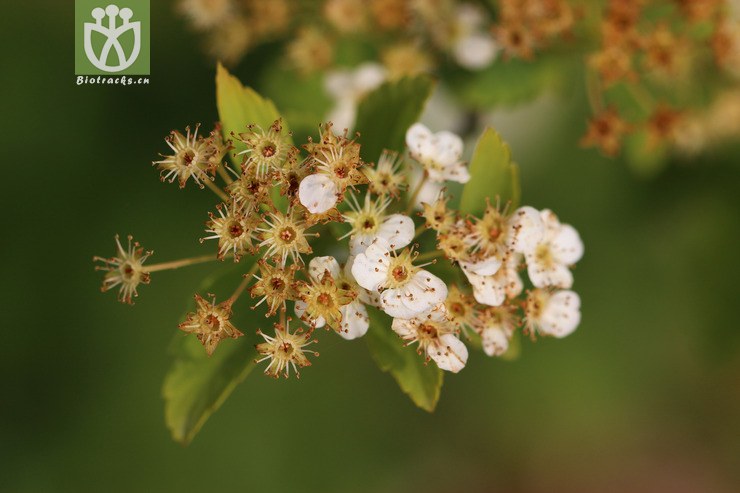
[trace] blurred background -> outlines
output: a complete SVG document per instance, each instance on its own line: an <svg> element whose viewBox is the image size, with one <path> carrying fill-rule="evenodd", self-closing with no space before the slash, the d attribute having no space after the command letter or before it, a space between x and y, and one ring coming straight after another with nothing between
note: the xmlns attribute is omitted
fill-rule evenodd
<svg viewBox="0 0 740 493"><path fill-rule="evenodd" d="M132 234L161 261L203 253L197 240L214 201L208 193L161 184L150 162L166 149L162 138L175 127L215 121L214 66L168 2L152 1L151 86L75 86L73 74L73 3L33 0L4 6L0 79L6 185L0 195L4 213L2 314L5 322L0 350L0 490L11 492L80 491L198 491L447 492L731 492L740 490L740 338L737 284L740 274L740 147L732 145L692 158L678 158L651 180L637 177L624 163L576 146L586 127L587 105L582 88L542 96L531 103L495 113L489 118L508 141L521 168L523 203L555 210L563 221L576 225L586 245L586 255L577 267L575 289L582 297L583 322L568 339L524 343L521 357L508 363L475 352L460 375L447 375L441 401L433 415L416 408L388 375L378 371L363 342L323 337L320 359L297 380L275 381L255 372L243 382L187 448L173 442L163 421L162 381L172 361L167 351L185 306L210 266L157 274L133 307L116 303L114 294L99 294L100 275L93 270L92 255L111 255L114 234ZM260 86L261 55L256 52L232 69L245 83Z"/></svg>

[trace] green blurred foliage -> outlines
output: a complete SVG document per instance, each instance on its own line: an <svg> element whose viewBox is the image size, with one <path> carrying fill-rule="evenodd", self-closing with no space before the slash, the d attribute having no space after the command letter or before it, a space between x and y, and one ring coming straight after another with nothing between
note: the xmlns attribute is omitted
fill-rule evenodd
<svg viewBox="0 0 740 493"><path fill-rule="evenodd" d="M213 266L156 274L133 308L116 303L113 293L98 294L100 276L92 270L91 256L112 253L114 233L132 233L162 261L204 252L197 240L216 200L206 192L161 184L149 163L167 149L162 138L172 129L217 119L213 86L214 69L167 2L152 2L152 84L147 87L75 87L72 64L72 3L31 1L4 7L2 66L3 138L9 184L1 195L5 232L0 246L5 263L2 308L5 320L0 356L3 379L0 430L0 490L12 492L81 491L290 491L355 492L457 491L578 492L607 491L656 492L737 491L740 450L740 364L737 293L740 210L738 146L727 147L694 159L676 159L662 174L649 181L636 178L621 161L611 161L575 147L586 121L585 101L575 96L545 115L548 131L533 135L525 129L499 129L521 167L522 203L551 208L580 230L587 254L577 267L575 288L583 300L583 322L574 335L564 340L523 341L521 357L510 363L473 353L465 370L446 379L444 396L432 415L415 407L387 374L378 371L364 344L323 337L320 359L297 380L278 382L257 374L243 383L187 449L173 442L163 422L161 383L171 362L166 352L188 299ZM257 86L261 61L249 57L234 71L245 83Z"/></svg>

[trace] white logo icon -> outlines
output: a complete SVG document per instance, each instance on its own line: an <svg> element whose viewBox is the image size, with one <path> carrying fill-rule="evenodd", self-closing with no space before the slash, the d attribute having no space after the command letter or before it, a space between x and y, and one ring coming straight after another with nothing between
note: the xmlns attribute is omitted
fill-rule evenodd
<svg viewBox="0 0 740 493"><path fill-rule="evenodd" d="M133 15L131 8L124 8L119 10L118 6L112 4L107 6L105 10L97 7L90 12L96 23L84 23L84 45L86 56L93 65L104 72L119 72L131 66L137 59L141 49L141 22L129 22ZM119 36L132 29L134 37L134 45L132 51L127 57L119 40ZM107 38L99 55L94 52L92 42L92 35L94 31L99 33ZM115 51L119 65L111 66L107 64L111 49ZM103 19L107 14L108 20L108 26L103 26ZM121 25L117 26L117 15L124 21Z"/></svg>

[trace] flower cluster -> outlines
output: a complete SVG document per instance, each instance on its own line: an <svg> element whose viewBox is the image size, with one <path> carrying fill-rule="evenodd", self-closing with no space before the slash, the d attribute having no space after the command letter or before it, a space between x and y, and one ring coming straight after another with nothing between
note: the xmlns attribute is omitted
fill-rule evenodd
<svg viewBox="0 0 740 493"><path fill-rule="evenodd" d="M697 91L683 90L682 84L717 84L717 80L709 79L707 68L714 66L713 79L736 79L740 72L740 22L727 3L720 0L670 2L666 1L648 2L641 0L609 0L605 6L600 27L601 47L588 58L592 76L589 80L590 101L595 114L581 142L586 147L598 147L604 154L613 156L619 153L627 136L634 134L643 140L647 149L652 150L664 145L686 151L698 151L709 143L726 137L728 132L715 130L711 113L713 105L701 100L692 100L689 96ZM715 92L720 100L728 91L720 89Z"/></svg>
<svg viewBox="0 0 740 493"><path fill-rule="evenodd" d="M285 42L284 55L297 72L307 74L332 68L338 55L333 47L344 41L363 36L371 39L380 32L388 41L379 46L381 59L392 77L430 71L450 58L458 65L470 70L485 68L496 58L499 44L495 40L490 12L474 2L453 0L321 0L303 3L300 7L286 0L179 0L178 9L194 29L205 36L212 56L233 65L247 53L265 43L279 41ZM538 16L550 16L550 11L539 7L550 5L550 0L528 0L522 15L529 20ZM543 22L548 24L548 35L555 27L555 21ZM566 2L557 1L558 7Z"/></svg>
<svg viewBox="0 0 740 493"><path fill-rule="evenodd" d="M246 292L267 318L277 317L273 333L258 332L264 342L256 345L260 362L267 361L266 374L277 377L309 367L318 328L332 331L349 341L366 335L374 313L383 312L393 320L373 330L393 330L399 337L399 345L415 345L418 353L444 370L458 373L465 365L469 354L464 340L480 339L484 352L490 355L503 355L518 328L527 334L562 337L574 331L580 320L580 299L572 288L571 268L584 253L579 234L550 211L488 204L479 218L452 209L443 185L450 181L466 183L471 177L463 158L463 140L449 132L434 133L421 124L413 124L406 133L407 158L386 150L376 164L363 162L357 140L334 130L331 122L321 126L319 137L297 147L279 119L266 128L250 124L243 133L230 135L237 144L236 167L222 161L233 143L222 139L218 128L208 137L198 137L197 132L173 133L166 140L173 153L155 162L165 180L184 186L191 180L200 188L208 187L222 200L209 215L201 242L214 243L214 253L205 256L145 266L149 254L130 239L127 249L116 239L119 255L109 259L96 257L105 273L103 290L120 286L120 300L130 303L140 284L148 284L152 272L213 260L247 261L251 266L232 295L218 304L213 296L195 295L195 308L178 327L184 332L195 335L210 356L223 341L244 336L232 321L232 307ZM532 289L526 289L520 273L526 269ZM405 180L415 172L420 178L410 188ZM432 230L437 241L425 233Z"/></svg>
<svg viewBox="0 0 740 493"><path fill-rule="evenodd" d="M293 72L305 76L317 73L323 75L325 92L334 101L326 116L340 128L352 128L359 100L383 82L421 74L435 74L465 106L485 106L477 92L482 82L502 74L503 80L515 81L512 74L537 68L538 58L547 57L544 66L557 61L560 71L572 74L569 53L586 51L587 91L592 113L580 145L597 148L607 156L617 156L626 145L638 153L657 153L668 149L691 154L738 136L737 124L731 118L729 128L717 123L736 110L734 85L740 75L740 11L732 0L609 0L600 3L569 0L502 0L493 4L463 0L314 0L297 5L286 0L179 0L179 11L188 18L192 27L206 36L211 54L227 63L236 63L247 51L266 43L277 43ZM374 55L345 58L347 51ZM362 48L337 50L336 45L356 45ZM728 100L732 110L720 110ZM486 71L479 79L473 73Z"/></svg>

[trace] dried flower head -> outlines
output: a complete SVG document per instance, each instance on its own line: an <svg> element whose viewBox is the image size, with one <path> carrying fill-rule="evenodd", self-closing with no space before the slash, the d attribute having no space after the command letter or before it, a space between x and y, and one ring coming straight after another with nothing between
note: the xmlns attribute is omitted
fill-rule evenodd
<svg viewBox="0 0 740 493"><path fill-rule="evenodd" d="M211 295L210 302L196 293L195 297L196 305L196 311L188 314L185 321L179 325L179 329L185 332L195 334L210 356L222 340L229 338L235 339L244 335L230 322L232 302L231 298L219 304L215 304L215 296Z"/></svg>
<svg viewBox="0 0 740 493"><path fill-rule="evenodd" d="M393 151L384 150L380 158L375 166L366 166L361 168L367 179L370 193L378 195L388 195L394 198L399 198L406 179L405 175L401 171L401 167L402 159L398 153Z"/></svg>
<svg viewBox="0 0 740 493"><path fill-rule="evenodd" d="M616 108L610 107L594 117L589 123L586 135L581 139L580 144L585 147L597 147L605 154L609 156L614 156L618 154L620 149L623 137L631 128L619 115Z"/></svg>
<svg viewBox="0 0 740 493"><path fill-rule="evenodd" d="M256 229L260 234L261 241L258 246L259 248L266 247L265 257L274 257L280 266L285 266L288 257L296 264L303 264L300 254L311 254L312 250L308 242L307 237L319 235L317 233L309 234L305 231L307 227L305 220L299 217L292 208L286 213L276 211L263 218L265 225Z"/></svg>
<svg viewBox="0 0 740 493"><path fill-rule="evenodd" d="M307 357L307 353L317 357L319 353L305 348L308 346L319 341L310 339L312 331L305 332L301 327L291 334L289 326L291 320L289 317L285 325L275 324L275 333L274 338L258 330L258 334L266 341L255 346L262 358L256 360L256 364L265 361L270 361L264 372L267 375L277 378L281 375L288 379L292 367L297 378L300 378L299 368L312 365Z"/></svg>
<svg viewBox="0 0 740 493"><path fill-rule="evenodd" d="M268 308L267 316L273 316L279 309L285 312L285 305L287 300L295 299L294 278L297 268L296 264L285 267L274 266L262 259L258 260L260 275L254 275L256 281L250 290L252 298L260 298L254 308L265 302Z"/></svg>
<svg viewBox="0 0 740 493"><path fill-rule="evenodd" d="M218 239L218 258L222 259L228 254L233 255L234 261L238 262L243 254L253 252L256 235L256 229L260 222L259 217L244 211L234 199L232 205L220 204L216 207L218 215L209 212L210 219L207 224L206 232L212 234L203 238L202 240Z"/></svg>
<svg viewBox="0 0 740 493"><path fill-rule="evenodd" d="M266 131L257 125L249 125L247 132L239 134L237 139L246 145L246 149L237 154L246 156L242 165L243 173L250 176L254 175L258 180L262 180L281 171L286 162L295 160L298 150L290 142L291 134L285 131L280 119L274 121Z"/></svg>
<svg viewBox="0 0 740 493"><path fill-rule="evenodd" d="M327 325L336 331L340 333L342 318L341 307L351 303L357 295L353 290L339 286L328 269L321 274L314 274L310 283L304 282L298 282L296 286L297 295L301 302L296 302L296 310L303 320L313 326L320 326Z"/></svg>
<svg viewBox="0 0 740 493"><path fill-rule="evenodd" d="M168 156L161 155L164 159L152 162L161 170L160 176L162 181L167 180L171 183L177 180L181 189L184 187L188 179L192 178L200 188L204 188L203 181L210 180L215 168L211 166L210 159L214 152L210 141L198 136L199 123L192 133L190 127L186 127L186 136L175 130L164 140L174 153Z"/></svg>
<svg viewBox="0 0 740 493"><path fill-rule="evenodd" d="M439 194L436 200L432 204L422 203L423 210L420 215L424 218L426 227L434 230L439 234L444 234L450 232L457 222L455 212L449 209L447 205L450 199L443 190Z"/></svg>
<svg viewBox="0 0 740 493"><path fill-rule="evenodd" d="M108 258L95 256L92 261L100 262L104 265L95 266L95 270L106 271L101 291L105 292L120 285L118 297L119 301L133 305L132 299L138 296L137 288L139 284L149 284L150 276L143 264L152 253L151 251L144 251L138 242L133 242L133 237L128 235L128 247L124 249L117 234L115 238L118 252L116 256Z"/></svg>
<svg viewBox="0 0 740 493"><path fill-rule="evenodd" d="M365 29L368 14L365 0L325 0L323 7L323 14L325 19L339 32L347 34L360 32Z"/></svg>
<svg viewBox="0 0 740 493"><path fill-rule="evenodd" d="M305 75L309 75L319 70L327 68L331 63L334 57L334 52L332 40L322 31L313 27L303 27L297 31L292 41L287 48L287 56L292 65L301 73Z"/></svg>

